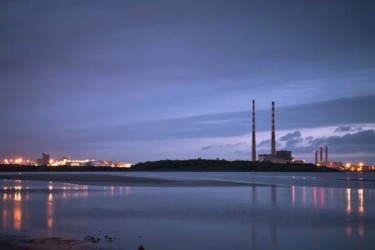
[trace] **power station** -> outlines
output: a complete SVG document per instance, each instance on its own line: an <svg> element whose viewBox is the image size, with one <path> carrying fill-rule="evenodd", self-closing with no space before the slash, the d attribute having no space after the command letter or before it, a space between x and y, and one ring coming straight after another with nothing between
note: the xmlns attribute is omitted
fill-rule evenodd
<svg viewBox="0 0 375 250"><path fill-rule="evenodd" d="M296 163L296 162L292 156L292 152L287 150L281 150L277 151L276 148L276 144L275 121L275 102L272 102L271 113L271 150L270 154L259 154L258 156L258 160L261 161L270 161L274 163ZM256 134L255 127L256 129L255 120L255 100L253 100L252 111L252 161L256 161ZM303 161L298 161L299 163L303 163Z"/></svg>
<svg viewBox="0 0 375 250"><path fill-rule="evenodd" d="M329 161L328 154L328 146L325 146L324 149L324 161L323 158L323 148L322 144L319 148L319 160L318 157L318 151L316 150L314 151L315 157L315 165L339 169L343 166L343 163L341 162L337 162Z"/></svg>
<svg viewBox="0 0 375 250"><path fill-rule="evenodd" d="M271 106L271 147L270 154L258 154L258 161L267 161L275 163L304 163L304 160L295 160L292 156L292 151L284 150L276 150L276 146L275 117L275 103L276 102L272 101ZM319 150L314 150L315 165L329 167L339 169L342 167L342 162L335 162L329 161L328 154L328 146L324 146L320 145ZM251 159L253 162L257 161L256 156L256 125L255 114L256 116L255 107L255 99L252 102L252 138Z"/></svg>

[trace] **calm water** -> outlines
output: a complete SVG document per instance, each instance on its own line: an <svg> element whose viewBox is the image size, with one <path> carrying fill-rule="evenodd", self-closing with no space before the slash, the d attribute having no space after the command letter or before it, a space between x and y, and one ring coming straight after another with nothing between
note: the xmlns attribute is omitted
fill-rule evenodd
<svg viewBox="0 0 375 250"><path fill-rule="evenodd" d="M181 187L177 188L155 187L119 187L86 185L76 185L67 183L0 180L0 184L2 188L1 197L0 233L8 235L22 235L29 238L57 237L80 240L89 235L101 238L99 243L83 243L91 248L116 249L137 249L138 244L143 244L146 249L320 249L374 249L375 241L375 174L369 173L189 173L127 173L127 175L175 178L195 178L236 181L274 185L255 187ZM112 241L107 241L105 235L112 237ZM114 173L122 176L126 173Z"/></svg>

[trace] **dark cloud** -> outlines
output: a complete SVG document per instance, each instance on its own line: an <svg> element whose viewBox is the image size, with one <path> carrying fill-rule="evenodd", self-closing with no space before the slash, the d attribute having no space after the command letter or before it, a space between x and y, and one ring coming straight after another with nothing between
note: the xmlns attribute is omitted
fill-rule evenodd
<svg viewBox="0 0 375 250"><path fill-rule="evenodd" d="M350 126L341 126L337 128L336 128L334 132L347 132L351 131L352 127Z"/></svg>
<svg viewBox="0 0 375 250"><path fill-rule="evenodd" d="M302 137L301 139L301 135L300 131L294 131L296 132L285 134L287 135L282 136L279 140L281 141L285 141L286 143L286 148L294 147L297 144L303 141Z"/></svg>
<svg viewBox="0 0 375 250"><path fill-rule="evenodd" d="M349 133L342 136L328 136L316 138L315 139L309 138L300 138L301 140L303 139L308 142L307 146L296 145L292 143L287 145L286 149L291 150L295 153L311 153L311 159L313 156L313 150L318 150L321 145L328 146L330 153L337 154L346 154L351 155L355 154L362 155L370 154L374 154L375 150L375 130L365 130L350 134ZM371 162L375 160L375 156L370 156L366 158L371 161ZM360 159L359 155L358 157L356 158Z"/></svg>
<svg viewBox="0 0 375 250"><path fill-rule="evenodd" d="M371 153L375 152L375 130L364 130L366 131L361 131L357 133L351 134L347 134L341 137L339 136L333 136L324 138L319 138L315 139L312 143L313 146L317 147L320 145L328 145L333 148L335 151L344 153L363 152Z"/></svg>
<svg viewBox="0 0 375 250"><path fill-rule="evenodd" d="M257 147L271 147L271 139L267 139L265 140L260 141L262 142L257 143Z"/></svg>
<svg viewBox="0 0 375 250"><path fill-rule="evenodd" d="M308 142L309 142L313 141L314 137L312 136L310 136L303 139Z"/></svg>
<svg viewBox="0 0 375 250"><path fill-rule="evenodd" d="M301 135L300 131L296 131L292 133L289 133L279 138L279 140L284 141L288 141L294 139L300 138L301 136Z"/></svg>
<svg viewBox="0 0 375 250"><path fill-rule="evenodd" d="M346 126L339 126L341 127L337 127L334 131L335 132L349 132L362 131L363 129L362 127L358 127Z"/></svg>
<svg viewBox="0 0 375 250"><path fill-rule="evenodd" d="M201 150L205 150L218 149L224 150L229 149L234 149L239 147L245 145L244 143L237 143L233 144L229 144L215 145L210 145L202 147Z"/></svg>
<svg viewBox="0 0 375 250"><path fill-rule="evenodd" d="M265 139L267 140L263 140L257 144L257 148L260 147L267 147L271 148L271 140L269 139ZM276 147L279 147L277 148L281 147L281 145L277 140L276 143Z"/></svg>

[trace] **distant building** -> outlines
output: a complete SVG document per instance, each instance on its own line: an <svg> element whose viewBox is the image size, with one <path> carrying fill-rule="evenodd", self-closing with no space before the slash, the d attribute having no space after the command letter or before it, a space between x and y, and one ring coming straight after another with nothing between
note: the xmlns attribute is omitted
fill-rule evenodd
<svg viewBox="0 0 375 250"><path fill-rule="evenodd" d="M115 167L122 168L128 168L132 166L132 164L130 163L128 163L120 161L103 160L101 160L97 162L97 166Z"/></svg>
<svg viewBox="0 0 375 250"><path fill-rule="evenodd" d="M121 161L103 160L99 160L97 161L92 159L78 160L73 160L69 158L71 157L63 157L61 160L54 163L53 166L62 166L81 167L104 167L102 166L111 167L131 167L132 163L126 163Z"/></svg>
<svg viewBox="0 0 375 250"><path fill-rule="evenodd" d="M317 166L322 166L336 169L341 170L343 170L344 164L343 166L343 162L337 162L327 161L324 161L316 163Z"/></svg>
<svg viewBox="0 0 375 250"><path fill-rule="evenodd" d="M38 166L48 166L50 162L50 155L44 152L42 154L42 158L36 160L37 167Z"/></svg>
<svg viewBox="0 0 375 250"><path fill-rule="evenodd" d="M292 152L287 150L281 150L275 152L275 155L271 154L259 154L258 157L259 161L270 161L274 163L294 163L294 159L292 156Z"/></svg>
<svg viewBox="0 0 375 250"><path fill-rule="evenodd" d="M90 159L82 160L71 160L70 157L64 157L59 161L54 163L53 166L70 166L85 167L95 166L96 164L95 160L88 160Z"/></svg>
<svg viewBox="0 0 375 250"><path fill-rule="evenodd" d="M324 161L323 158L323 146L321 145L319 149L319 160L318 157L318 152L316 149L314 152L315 160L315 164L316 166L320 166L332 168L340 170L343 170L344 168L343 163L341 162L337 162L329 161L328 158L328 146L325 146L324 149L325 154L324 157Z"/></svg>

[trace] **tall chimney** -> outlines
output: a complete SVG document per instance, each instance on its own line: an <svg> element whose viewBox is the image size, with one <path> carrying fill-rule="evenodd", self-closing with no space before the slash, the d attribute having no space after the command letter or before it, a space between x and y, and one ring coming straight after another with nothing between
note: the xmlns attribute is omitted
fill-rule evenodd
<svg viewBox="0 0 375 250"><path fill-rule="evenodd" d="M323 146L320 146L320 162L323 162Z"/></svg>
<svg viewBox="0 0 375 250"><path fill-rule="evenodd" d="M314 150L315 158L315 164L319 163L318 162L318 151L316 150Z"/></svg>
<svg viewBox="0 0 375 250"><path fill-rule="evenodd" d="M255 100L253 100L252 103L252 161L256 161L256 140L255 123Z"/></svg>
<svg viewBox="0 0 375 250"><path fill-rule="evenodd" d="M325 146L325 162L328 162L328 146Z"/></svg>
<svg viewBox="0 0 375 250"><path fill-rule="evenodd" d="M272 119L271 136L271 155L276 155L276 149L275 132L275 111L274 102L272 102Z"/></svg>

